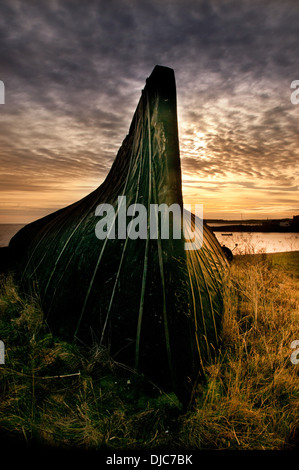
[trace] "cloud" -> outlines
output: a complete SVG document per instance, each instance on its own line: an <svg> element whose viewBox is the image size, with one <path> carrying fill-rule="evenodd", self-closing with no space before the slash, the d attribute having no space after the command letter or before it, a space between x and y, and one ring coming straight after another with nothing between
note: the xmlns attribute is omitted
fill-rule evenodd
<svg viewBox="0 0 299 470"><path fill-rule="evenodd" d="M294 188L297 176L299 107L290 103L290 82L298 78L297 61L299 6L296 2L272 0L247 1L149 0L104 1L52 0L48 2L5 0L1 3L0 30L0 79L5 82L6 102L0 109L0 155L3 187L9 199L11 192L22 190L38 194L42 187L49 193L68 184L79 189L74 196L81 197L102 182L127 132L145 80L156 64L174 67L177 84L179 128L183 175L199 181L214 178L215 188L222 183L227 191L237 189L230 181L237 180L252 193L259 186L269 193L268 187Z"/></svg>

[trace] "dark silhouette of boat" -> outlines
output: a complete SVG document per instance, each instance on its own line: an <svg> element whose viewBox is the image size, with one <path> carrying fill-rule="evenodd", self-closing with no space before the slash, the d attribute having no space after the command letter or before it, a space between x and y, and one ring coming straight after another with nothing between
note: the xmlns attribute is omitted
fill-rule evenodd
<svg viewBox="0 0 299 470"><path fill-rule="evenodd" d="M12 239L9 245L10 257L14 262L15 276L24 291L38 296L45 314L47 323L55 334L67 340L77 340L87 345L97 344L108 349L111 357L135 371L140 371L166 390L174 390L183 401L187 400L201 373L204 363L212 357L219 344L222 313L222 281L227 262L218 241L204 223L203 228L203 244L194 250L184 250L184 238L154 239L108 238L99 240L94 233L99 218L95 216L97 205L108 202L116 209L119 195L126 196L127 206L138 203L147 207L151 204L179 204L183 215L183 205L177 121L175 76L171 68L156 66L147 81L141 96L128 133L120 148L106 180L95 190L78 202L25 226ZM193 216L192 229L196 228Z"/></svg>

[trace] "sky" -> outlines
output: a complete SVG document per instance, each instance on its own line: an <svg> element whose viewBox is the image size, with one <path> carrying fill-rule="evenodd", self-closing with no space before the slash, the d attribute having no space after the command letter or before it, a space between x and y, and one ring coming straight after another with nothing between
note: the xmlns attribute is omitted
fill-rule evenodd
<svg viewBox="0 0 299 470"><path fill-rule="evenodd" d="M126 135L146 79L157 64L173 68L176 76L180 149L184 202L190 204L203 203L204 218L244 219L283 218L299 214L298 166L299 148L299 103L291 103L291 83L299 78L299 2L295 0L211 0L207 1L193 0L37 0L0 0L0 79L5 85L5 104L0 104L0 223L28 223L80 199L95 189L103 182Z"/></svg>

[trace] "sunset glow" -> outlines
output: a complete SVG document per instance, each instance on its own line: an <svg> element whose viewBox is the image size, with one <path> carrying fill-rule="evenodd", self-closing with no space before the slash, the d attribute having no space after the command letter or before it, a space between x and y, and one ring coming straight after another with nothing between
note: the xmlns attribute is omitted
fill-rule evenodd
<svg viewBox="0 0 299 470"><path fill-rule="evenodd" d="M1 190L0 223L27 223L74 202L88 194L103 182L126 135L145 80L156 64L173 67L177 84L178 118L184 199L185 203L203 203L205 218L276 218L291 217L299 212L298 169L299 145L299 105L291 102L291 82L298 78L297 49L299 6L296 2L279 2L272 0L257 2L198 2L194 0L166 2L131 2L126 9L119 8L119 1L113 0L107 7L104 2L92 3L85 7L78 1L41 3L12 1L3 3L0 21L3 33L0 78L5 84L5 104L0 105L0 128Z"/></svg>

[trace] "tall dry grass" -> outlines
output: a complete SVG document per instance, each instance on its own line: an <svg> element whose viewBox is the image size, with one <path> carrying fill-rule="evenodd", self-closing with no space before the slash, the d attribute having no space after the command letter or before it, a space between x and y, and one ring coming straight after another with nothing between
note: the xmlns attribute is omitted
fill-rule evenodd
<svg viewBox="0 0 299 470"><path fill-rule="evenodd" d="M298 279L282 270L278 266L274 267L268 257L249 257L245 263L243 256L233 263L226 279L224 293L225 310L223 322L222 345L218 359L206 368L207 384L198 397L196 408L186 419L183 433L185 442L197 448L257 450L264 449L288 449L298 444L299 417L299 365L292 364L290 357L293 350L289 347L293 340L299 339L299 302Z"/></svg>
<svg viewBox="0 0 299 470"><path fill-rule="evenodd" d="M168 396L143 377L136 375L114 363L105 351L95 345L90 349L83 349L55 338L48 329L38 304L35 300L20 295L11 278L2 279L0 307L0 337L6 344L6 363L0 367L0 428L5 432L18 436L29 444L32 440L58 447L97 449L107 448L112 449L232 449L248 450L293 448L298 444L299 414L299 366L291 363L291 342L299 338L299 303L298 278L271 264L266 256L235 259L225 280L224 295L225 306L221 349L216 359L205 368L206 381L197 388L194 407L187 413L183 412L174 394Z"/></svg>

